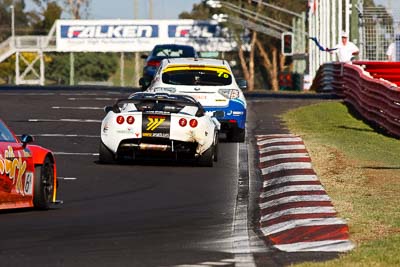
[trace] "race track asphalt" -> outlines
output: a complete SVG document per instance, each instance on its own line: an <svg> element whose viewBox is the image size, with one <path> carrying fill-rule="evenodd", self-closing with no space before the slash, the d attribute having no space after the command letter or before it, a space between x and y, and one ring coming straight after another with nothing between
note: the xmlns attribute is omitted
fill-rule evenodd
<svg viewBox="0 0 400 267"><path fill-rule="evenodd" d="M332 253L284 253L275 250L261 240L253 229L257 223L257 197L262 183L257 168L257 154L255 148L255 135L288 133L277 116L290 108L328 100L324 97L281 96L271 95L248 97L247 143L240 145L221 141L219 161L211 168L201 168L173 162L148 162L137 164L100 165L97 160L100 129L100 121L104 114L102 108L131 93L129 89L94 88L62 89L9 89L2 87L0 91L0 116L18 135L29 133L35 137L36 143L54 151L56 155L58 176L60 180L59 197L64 203L47 211L38 211L29 209L0 212L0 262L9 266L198 266L282 266L307 260L323 260L338 256ZM234 227L238 219L238 203L248 204L248 224L250 236L249 246L235 243ZM249 193L240 194L240 164L248 159ZM243 254L248 254L245 258L247 262L241 262ZM245 202L239 201L244 196Z"/></svg>

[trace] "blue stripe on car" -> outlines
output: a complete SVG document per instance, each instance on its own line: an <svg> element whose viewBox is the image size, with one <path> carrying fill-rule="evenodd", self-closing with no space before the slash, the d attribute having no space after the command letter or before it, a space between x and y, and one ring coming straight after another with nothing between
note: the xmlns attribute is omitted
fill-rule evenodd
<svg viewBox="0 0 400 267"><path fill-rule="evenodd" d="M236 120L239 128L243 129L245 128L246 114L246 109L243 101L236 99L234 100L230 100L228 106L223 107L219 107L207 106L203 108L207 111L224 111L224 117L218 119L222 122L230 120ZM238 115L234 115L234 112L242 112L242 114Z"/></svg>

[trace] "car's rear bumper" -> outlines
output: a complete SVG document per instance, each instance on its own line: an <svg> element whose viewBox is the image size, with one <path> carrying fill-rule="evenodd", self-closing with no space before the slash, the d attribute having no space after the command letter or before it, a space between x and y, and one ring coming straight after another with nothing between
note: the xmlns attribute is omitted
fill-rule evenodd
<svg viewBox="0 0 400 267"><path fill-rule="evenodd" d="M236 127L241 129L245 129L246 118L247 112L245 107L243 104L231 101L230 100L230 104L226 107L204 107L207 112L223 111L224 115L222 117L218 117L218 121L221 123L221 127L222 131L227 128Z"/></svg>

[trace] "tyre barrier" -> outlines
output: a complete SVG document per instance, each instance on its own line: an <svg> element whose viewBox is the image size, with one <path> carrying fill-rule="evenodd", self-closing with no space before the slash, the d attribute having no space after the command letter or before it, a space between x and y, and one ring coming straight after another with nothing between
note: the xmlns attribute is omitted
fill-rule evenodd
<svg viewBox="0 0 400 267"><path fill-rule="evenodd" d="M400 138L400 89L396 83L400 84L400 62L376 62L356 61L351 64L345 63L327 63L321 66L312 84L311 88L317 91L332 91L358 112L360 116L375 128L387 133L397 138ZM384 79L382 77L391 78L393 81Z"/></svg>
<svg viewBox="0 0 400 267"><path fill-rule="evenodd" d="M259 166L261 173L263 185L259 198L260 219L259 224L260 231L266 242L271 243L279 250L289 252L313 251L328 252L345 252L353 249L354 245L349 239L349 231L346 221L337 217L337 214L329 197L320 182L312 167L311 160L309 155L301 138L292 134L283 135L256 135L259 158Z"/></svg>

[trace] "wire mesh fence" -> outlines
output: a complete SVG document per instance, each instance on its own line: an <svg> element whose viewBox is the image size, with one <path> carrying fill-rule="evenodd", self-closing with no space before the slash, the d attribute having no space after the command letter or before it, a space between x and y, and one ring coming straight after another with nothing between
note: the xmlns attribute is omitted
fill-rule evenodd
<svg viewBox="0 0 400 267"><path fill-rule="evenodd" d="M387 53L391 51L393 53L392 60L400 61L400 53L400 49L394 49L400 45L400 7L398 2L394 5L392 5L391 1L380 1L384 5L379 5L375 7L364 7L360 28L364 37L362 49L363 60L380 61L384 61L389 59ZM388 49L391 44L393 49ZM399 39L396 43L396 35ZM399 53L396 57L396 51Z"/></svg>

